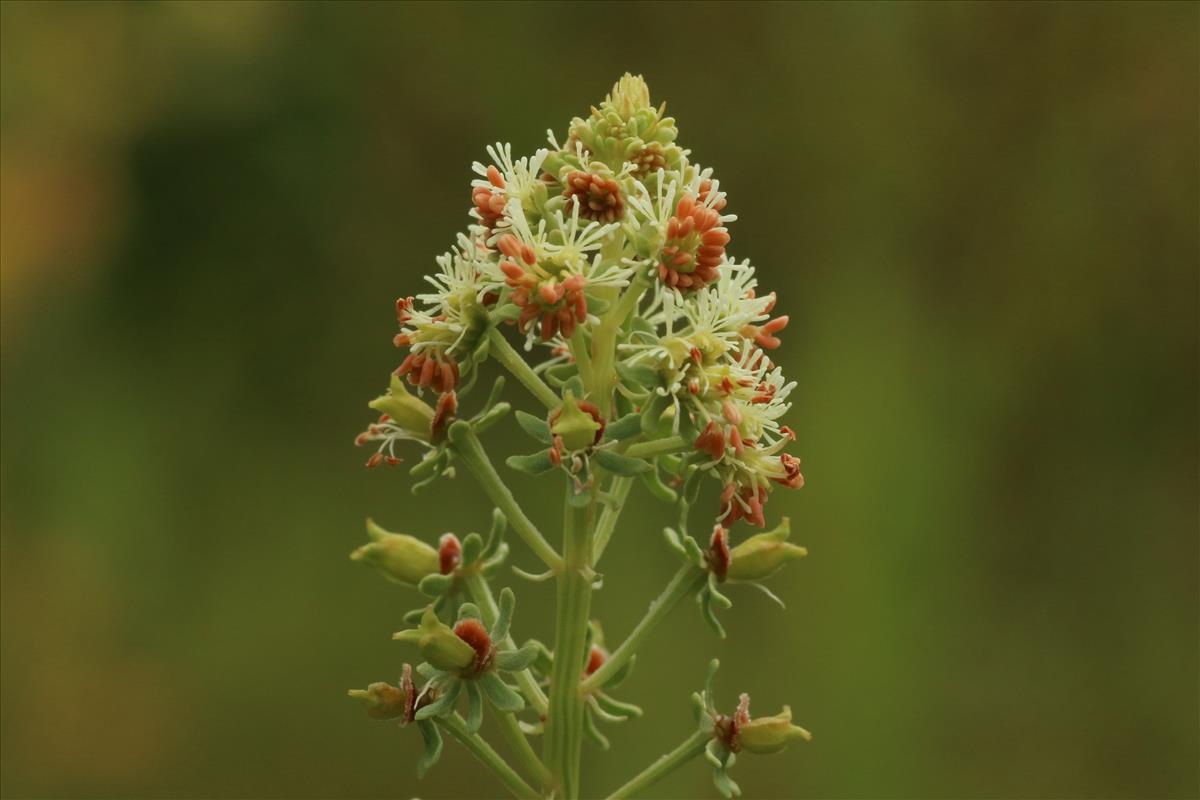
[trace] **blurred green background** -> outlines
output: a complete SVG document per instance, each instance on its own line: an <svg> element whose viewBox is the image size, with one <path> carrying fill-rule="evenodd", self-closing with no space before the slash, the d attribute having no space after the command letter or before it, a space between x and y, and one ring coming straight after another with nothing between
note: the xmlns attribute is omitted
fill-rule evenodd
<svg viewBox="0 0 1200 800"><path fill-rule="evenodd" d="M633 5L3 3L2 38L2 787L5 797L482 797L501 790L456 746L426 781L415 780L416 732L366 720L344 690L396 675L408 651L388 639L418 597L347 561L366 517L428 537L485 526L488 507L466 476L413 499L402 472L365 469L352 441L398 358L393 299L411 292L467 221L469 166L497 138L527 153L601 97L625 69L644 73L700 162L715 167L736 214L731 253L753 259L792 321L778 359L799 383L791 418L809 485L773 495L771 519L787 513L811 555L774 582L787 615L753 592L736 592L727 641L715 641L692 608L682 608L647 648L623 694L652 712L618 730L614 751L586 753L586 781L608 791L686 734L707 659L721 657L724 703L749 690L764 714L787 702L816 739L774 758L744 757L734 773L749 797L1193 797L1198 796L1198 123L1198 4ZM638 494L601 569L610 577L594 608L613 641L623 637L674 566L658 534L666 513ZM552 590L519 585L518 633L550 637ZM712 797L707 767L697 762L658 786L656 797ZM509 476L548 529L558 517L536 480ZM528 446L509 428L488 437L496 455ZM515 563L537 566L518 542Z"/></svg>

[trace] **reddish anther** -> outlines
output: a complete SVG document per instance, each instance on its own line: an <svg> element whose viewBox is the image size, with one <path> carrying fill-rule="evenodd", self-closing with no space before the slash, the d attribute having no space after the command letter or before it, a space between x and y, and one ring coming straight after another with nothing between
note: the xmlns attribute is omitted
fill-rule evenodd
<svg viewBox="0 0 1200 800"><path fill-rule="evenodd" d="M476 659L472 671L476 673L485 671L489 665L493 651L491 639L486 629L478 619L468 618L457 623L453 629L455 634L474 649L476 653Z"/></svg>
<svg viewBox="0 0 1200 800"><path fill-rule="evenodd" d="M439 541L439 572L443 575L449 575L461 564L461 545L457 537L452 533L444 533Z"/></svg>
<svg viewBox="0 0 1200 800"><path fill-rule="evenodd" d="M584 676L589 676L601 667L607 659L608 655L607 651L598 645L592 645L584 672Z"/></svg>
<svg viewBox="0 0 1200 800"><path fill-rule="evenodd" d="M704 430L697 438L694 443L696 449L706 453L714 460L720 460L724 455L726 443L723 429L714 421L710 421Z"/></svg>
<svg viewBox="0 0 1200 800"><path fill-rule="evenodd" d="M781 463L784 468L786 475L784 478L776 478L776 482L789 488L798 489L803 487L804 483L804 478L800 471L801 460L793 456L784 452L780 457Z"/></svg>
<svg viewBox="0 0 1200 800"><path fill-rule="evenodd" d="M709 549L705 554L705 560L709 568L719 581L723 582L726 578L731 559L731 553L728 541L728 534L725 528L718 524L714 528L710 541Z"/></svg>
<svg viewBox="0 0 1200 800"><path fill-rule="evenodd" d="M614 179L591 173L580 171L575 171L566 176L563 194L567 199L567 210L571 211L578 206L580 217L603 223L610 223L623 217L624 204L619 183Z"/></svg>

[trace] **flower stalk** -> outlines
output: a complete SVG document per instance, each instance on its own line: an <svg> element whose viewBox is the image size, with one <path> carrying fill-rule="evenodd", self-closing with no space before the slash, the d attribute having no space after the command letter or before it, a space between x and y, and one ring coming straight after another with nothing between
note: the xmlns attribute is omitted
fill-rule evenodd
<svg viewBox="0 0 1200 800"><path fill-rule="evenodd" d="M403 664L399 682L378 679L348 693L370 718L418 728L425 747L415 766L418 779L437 763L445 734L463 744L517 798L572 800L591 795L580 775L585 739L606 750L612 745L605 726L636 721L645 711L613 695L681 599L691 596L718 637L725 633L715 610L731 608L733 594L750 585L780 602L763 583L808 553L792 541L787 516L769 531L747 536L745 527L768 528L768 502L776 490L803 486L799 459L787 450L797 436L783 421L794 386L772 360L789 317L775 314L776 295L761 288L756 267L729 255L731 213L715 172L692 161L664 104L654 105L644 79L626 73L587 117L571 119L565 138L520 158L505 143L487 147L488 163L473 163L466 228L425 278L425 293L397 298L395 346L405 351L384 392L368 404L377 417L354 441L371 449L366 466L396 468L414 453L412 492L469 471L494 509L488 532L390 532L368 521L367 541L350 555L405 591L424 597L392 638L420 661ZM791 708L754 718L745 693L730 714L719 710L713 692L714 660L704 692L693 695L697 726L692 735L622 785L610 798L632 797L701 754L713 768L713 786L727 799L741 792L729 773L739 753L772 754L810 735L792 721ZM677 527L664 529L666 545L683 561L621 643L610 651L601 621L592 618L592 594L603 586L595 564L620 539L640 548L652 539L625 513L636 484L672 508ZM494 463L480 437L514 410L502 399L505 377L497 378L483 400L473 392L488 359L496 361L530 393L539 407L514 411L516 425L534 444ZM516 591L500 582L511 574L530 581L556 581L553 649L514 630ZM526 512L563 491L563 530L542 532ZM534 574L508 564L510 528L546 569ZM539 477L537 494L518 499L500 475L504 468ZM480 735L486 716L507 744L507 761ZM691 529L705 477L717 482L700 525ZM658 666L684 674L689 666L675 658ZM530 741L541 734L540 754Z"/></svg>

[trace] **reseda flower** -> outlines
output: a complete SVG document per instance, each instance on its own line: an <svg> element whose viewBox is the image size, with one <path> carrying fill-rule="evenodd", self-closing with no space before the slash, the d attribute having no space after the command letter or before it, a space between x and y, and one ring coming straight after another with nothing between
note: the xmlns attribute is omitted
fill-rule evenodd
<svg viewBox="0 0 1200 800"><path fill-rule="evenodd" d="M548 422L552 435L569 451L577 451L599 443L603 436L605 425L602 417L594 404L584 401L577 401L571 391L567 391L561 407L550 414Z"/></svg>
<svg viewBox="0 0 1200 800"><path fill-rule="evenodd" d="M790 521L785 517L774 530L752 536L742 543L731 549L728 542L728 531L720 525L715 526L706 559L710 569L717 577L718 581L756 581L764 579L776 573L788 562L806 556L807 549L787 542L790 532Z"/></svg>
<svg viewBox="0 0 1200 800"><path fill-rule="evenodd" d="M470 641L459 635L457 631L439 621L432 607L428 607L422 617L419 628L394 633L393 640L416 643L423 657L437 669L455 673L467 670L475 665L479 654L478 647L485 643L477 635ZM467 632L469 636L477 633L473 630ZM490 649L490 640L485 645Z"/></svg>
<svg viewBox="0 0 1200 800"><path fill-rule="evenodd" d="M624 203L619 183L613 178L600 173L577 170L565 175L563 195L568 198L567 208L572 211L578 206L580 216L600 223L609 223L622 219L624 212Z"/></svg>
<svg viewBox="0 0 1200 800"><path fill-rule="evenodd" d="M411 586L417 585L424 577L439 571L439 553L433 547L410 535L388 532L368 518L366 525L368 535L371 541L355 550L351 555L351 559L375 566L389 579Z"/></svg>
<svg viewBox="0 0 1200 800"><path fill-rule="evenodd" d="M811 733L799 726L792 724L792 715L790 707L785 705L779 715L746 720L739 725L736 736L736 742L743 750L758 754L771 754L784 749L789 742L798 739L811 742ZM746 712L748 716L748 695L743 695L747 702Z"/></svg>
<svg viewBox="0 0 1200 800"><path fill-rule="evenodd" d="M348 696L362 700L368 716L375 719L386 720L401 718L405 717L409 697L407 693L400 688L391 685L385 682L375 682L368 685L367 690L348 690Z"/></svg>

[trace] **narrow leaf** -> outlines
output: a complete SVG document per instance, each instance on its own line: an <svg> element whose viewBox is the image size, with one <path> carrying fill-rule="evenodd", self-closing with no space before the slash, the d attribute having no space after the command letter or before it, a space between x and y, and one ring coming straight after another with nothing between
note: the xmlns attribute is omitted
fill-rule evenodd
<svg viewBox="0 0 1200 800"><path fill-rule="evenodd" d="M441 734L434 722L423 720L417 723L425 745L423 753L417 764L417 777L422 779L429 769L439 760L443 747Z"/></svg>
<svg viewBox="0 0 1200 800"><path fill-rule="evenodd" d="M479 680L481 687L491 703L500 711L510 711L514 712L522 710L525 706L525 702L521 695L508 686L500 677L493 672L487 672Z"/></svg>
<svg viewBox="0 0 1200 800"><path fill-rule="evenodd" d="M617 475L628 476L636 475L651 470L651 465L643 460L629 457L609 450L596 450L593 455L598 464Z"/></svg>
<svg viewBox="0 0 1200 800"><path fill-rule="evenodd" d="M529 436L542 443L549 445L552 439L548 423L545 419L537 417L524 411L518 410L515 415L519 425Z"/></svg>
<svg viewBox="0 0 1200 800"><path fill-rule="evenodd" d="M484 700L483 695L477 684L473 681L467 683L466 689L468 701L468 712L466 718L466 727L469 732L474 733L478 731L482 722L483 714L483 704Z"/></svg>
<svg viewBox="0 0 1200 800"><path fill-rule="evenodd" d="M550 461L549 450L545 450L534 454L509 456L505 462L511 469L531 475L540 475L554 469L554 464Z"/></svg>

